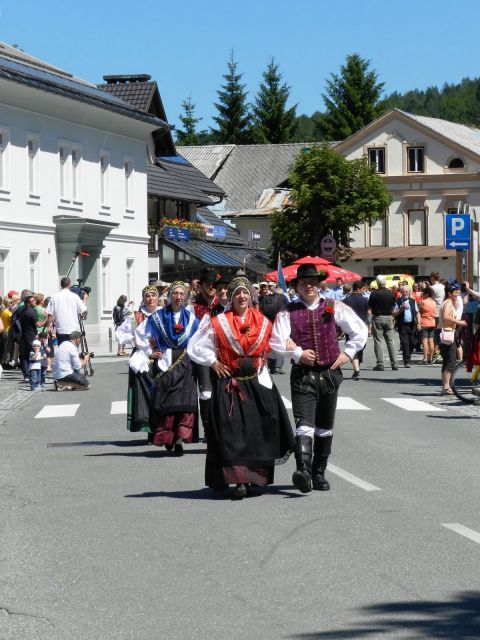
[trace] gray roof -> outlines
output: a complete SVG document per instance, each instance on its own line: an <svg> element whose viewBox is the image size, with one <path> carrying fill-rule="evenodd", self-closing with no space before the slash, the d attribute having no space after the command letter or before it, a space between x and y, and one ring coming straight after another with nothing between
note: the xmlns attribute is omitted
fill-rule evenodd
<svg viewBox="0 0 480 640"><path fill-rule="evenodd" d="M181 147L182 155L198 168L202 167L204 172L208 170L207 175L214 180L227 193L225 210L231 210L252 209L265 189L285 185L290 168L296 157L304 148L311 147L313 143L294 143L286 144L205 146L201 147Z"/></svg>
<svg viewBox="0 0 480 640"><path fill-rule="evenodd" d="M147 112L149 111L150 105L157 88L156 82L144 82L139 81L135 82L130 82L110 84L99 84L98 88L119 98L131 104L137 108ZM111 76L105 76L106 79Z"/></svg>
<svg viewBox="0 0 480 640"><path fill-rule="evenodd" d="M480 130L472 126L459 124L441 119L424 116L416 115L401 110L397 110L405 116L415 121L471 151L480 155Z"/></svg>
<svg viewBox="0 0 480 640"><path fill-rule="evenodd" d="M181 155L179 154L173 156L165 156L157 158L157 163L167 168L173 174L177 175L181 178L190 182L192 186L207 194L220 197L224 196L224 191L204 174Z"/></svg>
<svg viewBox="0 0 480 640"><path fill-rule="evenodd" d="M197 210L197 221L207 225L220 226L224 227L226 230L226 237L222 244L225 243L229 245L246 246L246 242L240 235L238 231L226 223L206 207L202 207ZM213 238L208 238L207 241L218 242Z"/></svg>
<svg viewBox="0 0 480 640"><path fill-rule="evenodd" d="M48 92L114 112L154 125L159 128L165 129L168 125L161 119L136 108L116 97L98 89L95 85L72 75L58 68L52 66L4 43L0 43L0 78L27 86L31 88Z"/></svg>
<svg viewBox="0 0 480 640"><path fill-rule="evenodd" d="M182 177L171 171L171 167L163 162L160 166L156 165L148 165L147 170L147 190L148 194L163 198L200 204L207 204L211 202L210 198L202 191L191 184L189 180Z"/></svg>

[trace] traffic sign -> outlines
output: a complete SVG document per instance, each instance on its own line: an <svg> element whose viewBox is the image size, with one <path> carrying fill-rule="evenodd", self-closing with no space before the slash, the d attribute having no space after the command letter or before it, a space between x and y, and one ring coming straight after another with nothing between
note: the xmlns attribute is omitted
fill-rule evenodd
<svg viewBox="0 0 480 640"><path fill-rule="evenodd" d="M320 247L321 253L323 257L328 258L334 257L337 245L335 239L331 236L326 236L321 239L320 243Z"/></svg>
<svg viewBox="0 0 480 640"><path fill-rule="evenodd" d="M463 214L448 214L445 218L445 249L466 250L470 250L470 216Z"/></svg>

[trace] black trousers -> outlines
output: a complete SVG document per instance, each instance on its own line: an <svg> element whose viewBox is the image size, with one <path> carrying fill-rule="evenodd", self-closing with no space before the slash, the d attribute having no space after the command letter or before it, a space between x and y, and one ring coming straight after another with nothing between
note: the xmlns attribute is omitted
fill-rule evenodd
<svg viewBox="0 0 480 640"><path fill-rule="evenodd" d="M290 378L291 388L292 408L296 427L304 426L311 427L320 427L327 430L333 429L337 402L338 389L343 379L343 375L340 369L333 370L328 367L309 367L305 365L293 365Z"/></svg>
<svg viewBox="0 0 480 640"><path fill-rule="evenodd" d="M399 333L400 342L403 358L404 363L409 363L411 360L411 355L414 350L416 338L416 329L414 323L405 323L398 329Z"/></svg>

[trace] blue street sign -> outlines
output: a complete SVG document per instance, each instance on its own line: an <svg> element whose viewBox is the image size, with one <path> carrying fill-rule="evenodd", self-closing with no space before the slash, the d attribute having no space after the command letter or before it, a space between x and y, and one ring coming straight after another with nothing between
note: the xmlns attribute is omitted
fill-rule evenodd
<svg viewBox="0 0 480 640"><path fill-rule="evenodd" d="M163 229L163 236L168 239L174 240L178 240L178 228L174 227L166 226Z"/></svg>
<svg viewBox="0 0 480 640"><path fill-rule="evenodd" d="M180 241L184 241L188 242L190 239L190 231L187 229L179 228L178 231L178 240Z"/></svg>
<svg viewBox="0 0 480 640"><path fill-rule="evenodd" d="M214 228L214 237L219 240L223 240L225 239L227 234L227 230L226 227L219 225L215 225Z"/></svg>
<svg viewBox="0 0 480 640"><path fill-rule="evenodd" d="M470 216L463 214L448 214L445 218L445 249L466 250L470 250Z"/></svg>

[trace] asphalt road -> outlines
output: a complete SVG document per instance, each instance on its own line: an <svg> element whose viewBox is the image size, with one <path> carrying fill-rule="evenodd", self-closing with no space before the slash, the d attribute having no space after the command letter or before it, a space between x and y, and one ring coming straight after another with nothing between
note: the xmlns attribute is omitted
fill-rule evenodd
<svg viewBox="0 0 480 640"><path fill-rule="evenodd" d="M90 392L37 393L0 423L0 640L175 640L373 638L480 638L480 534L478 453L480 449L479 408L462 406L457 400L438 396L440 369L435 366L374 373L371 344L361 381L351 381L348 367L341 388L329 478L333 490L301 495L290 485L294 459L276 469L276 485L241 502L213 498L203 484L204 445L189 445L183 459L146 445L144 436L126 432L124 409L127 375L126 362L98 363ZM281 393L289 400L287 375L274 377ZM66 413L59 405L68 405L69 417L34 417L53 411Z"/></svg>

